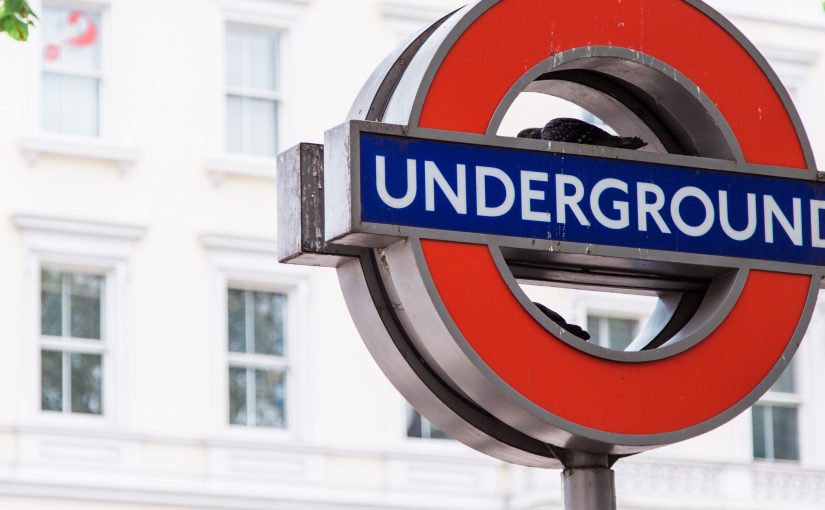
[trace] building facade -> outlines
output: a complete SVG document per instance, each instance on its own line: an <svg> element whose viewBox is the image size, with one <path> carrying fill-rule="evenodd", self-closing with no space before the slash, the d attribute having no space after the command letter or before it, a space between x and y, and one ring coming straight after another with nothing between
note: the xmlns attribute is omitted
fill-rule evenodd
<svg viewBox="0 0 825 510"><path fill-rule="evenodd" d="M300 141L321 142L324 130L341 123L364 80L392 48L463 2L452 0L178 0L170 2L127 0L45 0L32 3L42 22L27 44L0 37L0 280L0 315L6 328L0 347L0 507L18 510L107 509L132 510L154 507L174 509L560 509L560 473L505 465L451 440L407 405L376 368L349 317L333 270L279 265L274 259L276 237L275 154ZM823 509L825 503L825 306L818 306L806 338L790 368L758 405L719 429L691 440L620 461L616 466L619 509ZM710 3L732 19L774 66L797 105L819 161L825 161L825 14L819 1L717 0ZM635 335L652 306L650 298L531 287L526 291L591 331L599 344L621 349ZM557 114L587 115L570 104L524 95L506 118L500 133L508 136Z"/></svg>

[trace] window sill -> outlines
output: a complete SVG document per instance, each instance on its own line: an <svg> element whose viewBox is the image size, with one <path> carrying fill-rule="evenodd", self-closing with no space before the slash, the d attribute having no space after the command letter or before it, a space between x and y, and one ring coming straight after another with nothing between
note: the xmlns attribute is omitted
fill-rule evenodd
<svg viewBox="0 0 825 510"><path fill-rule="evenodd" d="M225 176L229 175L270 179L275 179L276 175L276 158L272 157L235 155L231 154L224 154L224 155L208 158L206 165L207 169L212 176L216 184L220 184Z"/></svg>
<svg viewBox="0 0 825 510"><path fill-rule="evenodd" d="M756 465L763 467L790 470L794 470L799 469L802 465L801 459L776 459L760 458L754 457L752 462Z"/></svg>
<svg viewBox="0 0 825 510"><path fill-rule="evenodd" d="M59 430L96 433L114 430L114 424L112 418L106 415L98 415L79 413L70 413L66 412L37 410L33 416L20 425L24 427L47 430L52 429Z"/></svg>
<svg viewBox="0 0 825 510"><path fill-rule="evenodd" d="M249 427L238 425L223 425L221 429L214 434L209 438L209 442L215 445L227 447L244 447L263 443L284 445L288 444L292 445L297 444L297 439L293 429L287 428Z"/></svg>
<svg viewBox="0 0 825 510"><path fill-rule="evenodd" d="M403 437L399 442L394 445L389 455L392 457L403 458L449 458L457 461L459 460L472 462L479 459L489 458L458 441L453 439Z"/></svg>
<svg viewBox="0 0 825 510"><path fill-rule="evenodd" d="M30 165L34 166L42 154L93 159L112 162L116 164L121 174L126 174L137 159L137 151L132 148L113 144L94 138L77 137L55 134L38 133L21 137L21 148L26 154Z"/></svg>
<svg viewBox="0 0 825 510"><path fill-rule="evenodd" d="M801 395L797 393L787 392L783 392L772 390L768 390L755 405L774 405L788 407L799 407L802 403Z"/></svg>

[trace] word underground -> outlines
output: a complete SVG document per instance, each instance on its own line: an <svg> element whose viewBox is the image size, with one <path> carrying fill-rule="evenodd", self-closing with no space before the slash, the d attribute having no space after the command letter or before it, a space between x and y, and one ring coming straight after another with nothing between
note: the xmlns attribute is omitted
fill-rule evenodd
<svg viewBox="0 0 825 510"><path fill-rule="evenodd" d="M494 235L743 257L802 263L825 263L825 239L821 227L825 202L821 188L811 181L640 162L395 137L361 133L361 191L362 221L374 223Z"/></svg>

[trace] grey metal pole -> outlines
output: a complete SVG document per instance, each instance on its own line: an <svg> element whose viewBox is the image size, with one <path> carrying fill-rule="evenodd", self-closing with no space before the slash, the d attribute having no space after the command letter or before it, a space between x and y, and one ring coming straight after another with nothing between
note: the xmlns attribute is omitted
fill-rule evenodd
<svg viewBox="0 0 825 510"><path fill-rule="evenodd" d="M616 505L614 472L610 469L608 456L578 452L569 452L565 459L565 468L562 474L562 486L564 510L616 510Z"/></svg>

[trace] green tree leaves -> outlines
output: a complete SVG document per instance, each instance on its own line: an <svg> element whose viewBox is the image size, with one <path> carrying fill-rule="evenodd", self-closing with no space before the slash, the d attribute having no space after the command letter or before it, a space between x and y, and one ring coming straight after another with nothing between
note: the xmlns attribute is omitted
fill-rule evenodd
<svg viewBox="0 0 825 510"><path fill-rule="evenodd" d="M29 32L29 27L33 26L37 17L32 11L27 0L0 0L0 32L5 32L11 37L16 40L23 41L27 40Z"/></svg>

